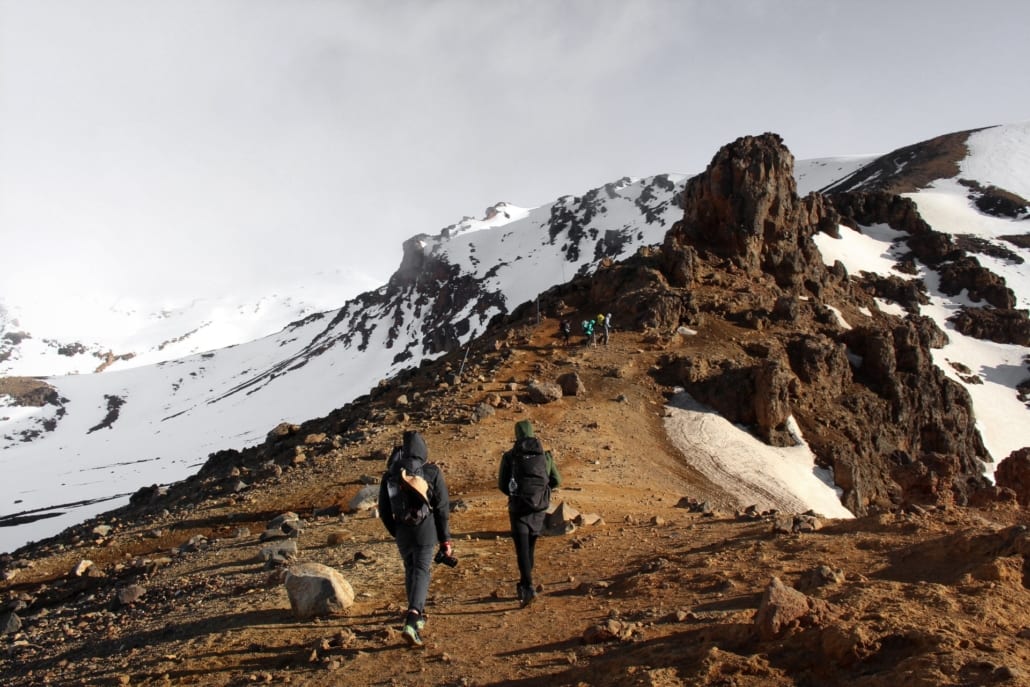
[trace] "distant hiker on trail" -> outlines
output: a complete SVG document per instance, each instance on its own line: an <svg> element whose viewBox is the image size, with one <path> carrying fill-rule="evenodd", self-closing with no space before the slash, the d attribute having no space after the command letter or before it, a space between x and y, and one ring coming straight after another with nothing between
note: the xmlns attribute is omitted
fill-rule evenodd
<svg viewBox="0 0 1030 687"><path fill-rule="evenodd" d="M595 319L595 327L603 342L606 346L608 342L608 331L606 325L606 318L604 314L598 314Z"/></svg>
<svg viewBox="0 0 1030 687"><path fill-rule="evenodd" d="M551 490L561 486L561 478L551 452L544 450L529 420L522 420L515 424L515 442L512 448L502 455L498 477L498 488L508 496L508 508L512 534L520 576L515 592L522 608L533 602L537 594L533 579L534 556L536 541L542 532L546 511L549 507Z"/></svg>
<svg viewBox="0 0 1030 687"><path fill-rule="evenodd" d="M584 345L594 345L594 320L591 319L582 321L582 328L585 336Z"/></svg>
<svg viewBox="0 0 1030 687"><path fill-rule="evenodd" d="M567 318L562 318L560 322L560 334L563 336L564 346L568 347L571 334L571 325Z"/></svg>
<svg viewBox="0 0 1030 687"><path fill-rule="evenodd" d="M611 314L609 313L605 315L599 315L598 317L602 325L602 341L605 346L607 346L609 342L609 338L611 327Z"/></svg>
<svg viewBox="0 0 1030 687"><path fill-rule="evenodd" d="M390 457L380 487L378 502L380 518L388 531L395 539L404 565L407 606L402 633L406 641L413 646L422 646L421 632L426 622L424 607L430 582L430 571L434 556L433 549L439 544L437 559L450 565L456 564L449 528L449 495L442 472L436 465L428 462L428 449L422 436L417 431L404 431L402 445L395 448Z"/></svg>

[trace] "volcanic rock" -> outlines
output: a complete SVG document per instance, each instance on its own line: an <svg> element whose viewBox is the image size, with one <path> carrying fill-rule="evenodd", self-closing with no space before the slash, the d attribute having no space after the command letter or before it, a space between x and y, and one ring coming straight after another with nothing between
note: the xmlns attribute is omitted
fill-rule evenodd
<svg viewBox="0 0 1030 687"><path fill-rule="evenodd" d="M307 619L312 617L339 614L354 603L354 591L349 582L333 568L317 563L301 563L291 567L286 576L285 585L294 614L300 619Z"/></svg>

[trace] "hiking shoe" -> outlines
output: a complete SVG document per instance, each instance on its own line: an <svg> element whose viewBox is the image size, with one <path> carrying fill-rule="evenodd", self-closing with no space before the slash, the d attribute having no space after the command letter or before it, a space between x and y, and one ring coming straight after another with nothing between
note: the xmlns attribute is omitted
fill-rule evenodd
<svg viewBox="0 0 1030 687"><path fill-rule="evenodd" d="M405 624L402 631L402 634L404 638L410 646L423 646L423 641L416 626L411 624Z"/></svg>
<svg viewBox="0 0 1030 687"><path fill-rule="evenodd" d="M525 596L525 590L523 584L519 583L516 588L516 593L517 599L521 604L524 600Z"/></svg>
<svg viewBox="0 0 1030 687"><path fill-rule="evenodd" d="M418 619L417 619L415 623L415 627L418 632L421 632L424 628L426 624L426 620L424 616L420 615Z"/></svg>
<svg viewBox="0 0 1030 687"><path fill-rule="evenodd" d="M523 588L520 603L521 607L525 608L535 601L537 594L535 589L532 585L528 585Z"/></svg>

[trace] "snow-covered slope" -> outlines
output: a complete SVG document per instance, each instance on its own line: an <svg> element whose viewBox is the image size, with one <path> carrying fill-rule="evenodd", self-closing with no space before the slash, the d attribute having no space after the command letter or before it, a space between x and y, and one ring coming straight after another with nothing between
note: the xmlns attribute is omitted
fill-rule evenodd
<svg viewBox="0 0 1030 687"><path fill-rule="evenodd" d="M62 293L58 304L45 294L11 303L0 297L0 376L55 376L143 366L250 341L281 330L285 326L312 313L333 309L350 297L375 285L338 272L313 274L309 281L265 294L250 293L183 302L143 303L128 296L115 302L104 302L87 293Z"/></svg>
<svg viewBox="0 0 1030 687"><path fill-rule="evenodd" d="M493 317L594 266L604 257L627 258L639 245L659 243L680 213L673 198L684 179L665 175L641 180L624 179L577 197L567 195L550 205L525 210L500 203L482 220L466 219L435 236L421 235L406 242L403 264L387 285L349 301L343 308L309 316L276 333L248 343L130 369L49 378L61 401L56 405L0 408L0 467L20 477L0 485L0 514L9 523L32 521L0 528L0 551L46 536L96 513L121 505L138 487L185 478L214 451L259 443L281 421L299 422L325 414L363 394L382 379L471 338Z"/></svg>
<svg viewBox="0 0 1030 687"><path fill-rule="evenodd" d="M661 175L643 179L625 178L579 196L565 196L551 204L527 209L499 203L481 219L466 219L434 235L422 234L405 242L403 263L387 284L348 301L343 307L312 313L262 338L204 352L204 346L186 349L193 354L162 359L153 351L110 367L103 373L50 377L60 402L39 407L0 406L0 467L19 477L0 484L0 526L0 541L0 550L9 550L123 503L140 486L179 480L192 473L212 451L256 444L281 421L299 422L326 414L365 393L383 378L458 346L484 330L490 319L579 274L591 272L605 257L626 258L643 245L658 244L681 214L677 199L686 178ZM958 171L908 194L936 231L975 235L1001 250L976 257L1006 279L1024 309L1030 302L1027 242L1001 238L1030 234L1026 217L985 215L960 179L999 187L1024 198L1030 197L1030 137L1027 123L982 130L970 135ZM986 342L959 334L947 320L966 300L965 293L951 298L939 290L935 271L917 264L932 299L922 313L935 318L951 342L934 353L936 363L971 392L986 445L997 461L1030 441L1030 410L1018 397L1015 386L1029 377L1026 347ZM898 233L884 226L841 229L841 239L820 234L816 240L828 264L839 259L850 272L894 273L899 252ZM800 194L832 187L838 180L884 179L886 169L905 170L888 156L798 161L795 170ZM240 328L260 319L242 313ZM861 173L880 162L873 173Z"/></svg>

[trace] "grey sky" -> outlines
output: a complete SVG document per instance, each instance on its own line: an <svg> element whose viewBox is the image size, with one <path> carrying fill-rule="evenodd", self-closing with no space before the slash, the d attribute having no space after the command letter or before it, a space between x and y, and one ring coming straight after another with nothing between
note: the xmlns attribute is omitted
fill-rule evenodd
<svg viewBox="0 0 1030 687"><path fill-rule="evenodd" d="M190 297L281 286L307 273L336 269L365 278L362 285L383 282L401 261L401 241L419 232L433 233L500 200L531 207L625 176L700 172L721 145L741 135L776 131L799 158L878 153L951 131L1029 119L1030 2L773 0L742 2L652 0L332 2L327 0L0 1L0 296L15 300L27 290Z"/></svg>

